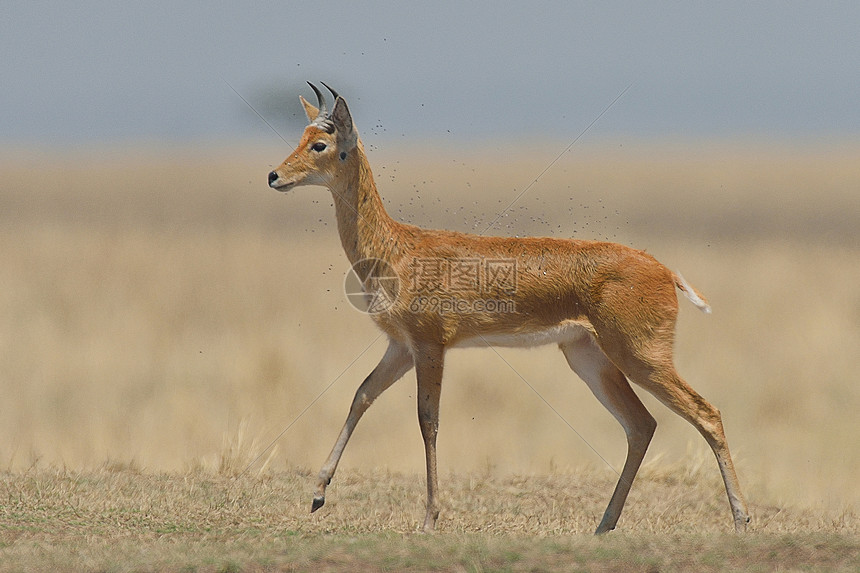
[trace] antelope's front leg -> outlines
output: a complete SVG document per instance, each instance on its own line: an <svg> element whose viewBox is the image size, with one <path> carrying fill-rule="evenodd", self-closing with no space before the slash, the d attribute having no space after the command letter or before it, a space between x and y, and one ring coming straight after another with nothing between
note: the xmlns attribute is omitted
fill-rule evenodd
<svg viewBox="0 0 860 573"><path fill-rule="evenodd" d="M426 513L423 528L424 533L429 533L433 531L439 514L439 508L437 500L438 485L437 470L436 442L439 422L439 408L444 356L444 349L441 345L417 349L415 359L417 378L418 410L419 422L425 448L427 479L427 492Z"/></svg>
<svg viewBox="0 0 860 573"><path fill-rule="evenodd" d="M390 340L388 348L380 362L358 389L351 405L347 419L329 456L319 473L312 504L311 512L315 511L324 505L326 488L333 476L346 445L360 418L378 396L411 369L413 365L412 356L406 346L394 340Z"/></svg>

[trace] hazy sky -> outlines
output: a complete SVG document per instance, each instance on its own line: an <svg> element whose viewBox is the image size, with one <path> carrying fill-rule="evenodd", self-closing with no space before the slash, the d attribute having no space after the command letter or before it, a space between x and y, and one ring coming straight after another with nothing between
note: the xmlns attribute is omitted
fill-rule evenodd
<svg viewBox="0 0 860 573"><path fill-rule="evenodd" d="M79 0L72 2L3 0L0 10L0 143L68 145L163 139L178 141L261 139L277 137L239 99L228 83L269 119L288 140L296 140L298 126L288 123L299 92L309 96L304 80L325 80L346 95L364 137L449 138L458 141L494 137L576 137L628 84L633 86L595 126L588 136L705 137L761 136L819 138L860 135L860 2L678 2L481 2L213 2L162 0L130 2Z"/></svg>

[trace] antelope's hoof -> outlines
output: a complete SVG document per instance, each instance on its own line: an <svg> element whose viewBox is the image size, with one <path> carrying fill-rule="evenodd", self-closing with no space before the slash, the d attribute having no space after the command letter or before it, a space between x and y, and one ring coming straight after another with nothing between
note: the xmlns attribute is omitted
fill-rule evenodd
<svg viewBox="0 0 860 573"><path fill-rule="evenodd" d="M312 513L316 511L323 506L325 502L325 498L323 497L314 497L312 504L311 513Z"/></svg>

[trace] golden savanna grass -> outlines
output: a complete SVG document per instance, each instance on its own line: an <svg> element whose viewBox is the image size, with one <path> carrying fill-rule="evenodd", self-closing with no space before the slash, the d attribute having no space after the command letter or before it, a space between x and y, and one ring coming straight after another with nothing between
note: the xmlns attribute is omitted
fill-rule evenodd
<svg viewBox="0 0 860 573"><path fill-rule="evenodd" d="M306 516L314 474L334 441L356 387L380 358L386 344L368 319L350 307L342 290L347 261L341 252L327 191L303 188L284 196L265 188L265 176L287 150L249 147L236 150L127 149L56 154L7 150L0 161L0 463L5 491L0 491L0 550L23 568L43 544L90 539L89 548L124 538L126 551L175 533L178 544L196 543L209 519L214 540L228 544L238 564L260 562L253 543L277 552L276 565L314 557L292 555L283 540L294 534L321 556L325 543L314 535L366 535L386 548L396 543L382 532L414 531L423 501L423 454L414 401L414 374L407 375L369 410L350 443L321 515ZM857 350L860 346L860 145L692 144L626 144L575 147L525 192L489 232L608 239L647 249L707 294L715 313L705 317L683 300L676 353L680 372L720 410L759 535L789 534L856 536L860 446ZM623 431L568 368L556 348L517 350L455 350L447 358L439 441L444 535L525 535L531 539L591 531L600 517L625 454ZM413 148L370 152L380 190L392 216L417 224L483 232L565 146L544 143L513 148L488 144L469 151ZM729 530L731 520L714 462L704 442L690 426L640 391L660 425L615 535L715 533ZM164 561L139 559L138 567L168 567L173 553L162 547ZM721 540L738 550L755 551L744 542ZM601 548L567 546L568 556ZM492 541L458 537L452 545ZM98 567L105 553L80 566ZM471 568L465 557L450 567ZM206 569L206 556L190 560Z"/></svg>

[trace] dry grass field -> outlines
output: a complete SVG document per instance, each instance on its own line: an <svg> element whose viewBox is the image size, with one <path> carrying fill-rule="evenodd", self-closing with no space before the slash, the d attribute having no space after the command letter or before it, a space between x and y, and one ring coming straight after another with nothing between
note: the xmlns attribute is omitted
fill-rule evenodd
<svg viewBox="0 0 860 573"><path fill-rule="evenodd" d="M423 515L423 483L412 475L378 470L371 472L349 470L331 485L335 496L325 510L309 515L306 492L311 473L292 471L235 479L203 472L159 474L114 467L80 472L57 470L4 475L3 504L0 508L0 570L177 570L226 571L249 570L330 571L527 571L788 570L855 571L860 564L856 527L845 514L833 522L814 510L757 508L757 532L742 537L727 531L721 487L702 472L676 466L661 472L646 471L638 480L624 515L624 528L598 538L590 534L604 508L605 494L615 483L608 474L594 471L501 477L473 474L445 475L446 511L434 536L417 534L417 519Z"/></svg>
<svg viewBox="0 0 860 573"><path fill-rule="evenodd" d="M289 150L277 148L0 152L0 569L264 569L473 570L606 569L731 569L753 563L759 569L857 570L860 445L858 366L860 330L860 144L780 145L765 143L632 143L575 147L532 184L566 143L438 149L383 149L370 152L380 190L393 217L417 224L481 232L528 186L490 233L607 239L646 249L705 292L715 311L708 317L682 301L676 360L685 379L721 409L742 485L753 512L752 536L735 538L715 462L695 430L640 391L660 426L616 532L598 541L588 537L602 514L626 450L622 430L569 369L556 348L481 350L452 350L446 367L439 446L443 509L437 537L415 536L423 504L423 452L414 403L414 374L410 374L377 401L356 430L322 511L308 516L313 476L335 440L356 387L381 356L386 344L369 320L350 306L342 290L347 263L340 249L327 190L306 187L283 196L265 187L265 175Z"/></svg>

